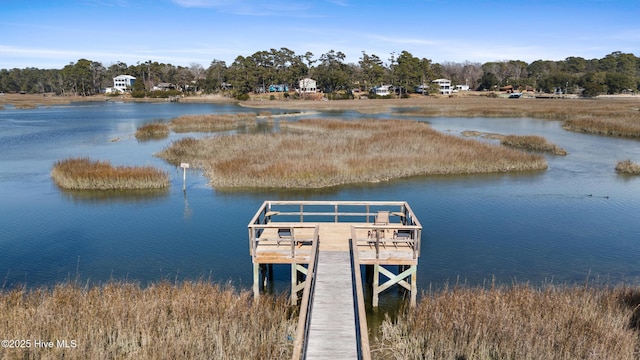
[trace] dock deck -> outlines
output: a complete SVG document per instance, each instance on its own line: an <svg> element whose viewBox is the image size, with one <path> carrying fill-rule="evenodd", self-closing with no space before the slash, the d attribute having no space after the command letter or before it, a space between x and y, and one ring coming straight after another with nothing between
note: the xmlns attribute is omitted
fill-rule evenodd
<svg viewBox="0 0 640 360"><path fill-rule="evenodd" d="M299 325L296 337L296 358L331 359L369 358L366 324L360 270L361 265L373 267L372 304L377 308L379 294L395 284L399 285L411 292L411 306L416 304L416 270L420 253L421 225L406 202L290 201L265 201L249 224L250 250L254 268L254 297L259 298L261 278L265 266L276 264L291 264L291 303L297 303L299 291L303 291ZM395 274L383 265L399 265L402 270L399 274ZM384 275L387 279L380 285L380 280Z"/></svg>

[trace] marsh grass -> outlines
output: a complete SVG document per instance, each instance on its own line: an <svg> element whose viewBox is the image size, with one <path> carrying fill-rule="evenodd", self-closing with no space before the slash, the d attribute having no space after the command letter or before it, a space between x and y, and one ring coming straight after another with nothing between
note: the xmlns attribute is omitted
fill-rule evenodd
<svg viewBox="0 0 640 360"><path fill-rule="evenodd" d="M612 114L608 116L599 117L597 116L582 116L567 120L563 124L564 129L576 132L582 132L600 135L620 137L640 138L640 116L616 116Z"/></svg>
<svg viewBox="0 0 640 360"><path fill-rule="evenodd" d="M557 155L567 155L566 150L548 141L544 137L533 135L507 135L502 138L501 143L502 145L533 151L548 152Z"/></svg>
<svg viewBox="0 0 640 360"><path fill-rule="evenodd" d="M637 359L640 343L638 335L640 296L640 289L626 287L599 289L580 287L562 287L550 286L543 289L536 289L526 285L490 289L474 288L456 288L425 295L415 309L410 309L399 317L395 323L388 319L383 322L372 352L374 358L417 359L618 359Z"/></svg>
<svg viewBox="0 0 640 360"><path fill-rule="evenodd" d="M594 134L635 138L640 138L640 112L638 108L637 98L558 99L518 99L494 98L470 94L469 96L442 97L413 97L409 99L387 100L353 100L318 102L305 102L305 110L354 110L364 113L379 113L392 112L396 115L407 116L442 117L491 117L516 118L527 117L563 121L565 130L593 133ZM280 102L276 105L257 102L249 102L241 105L255 107L275 107L293 109L299 108L300 104L296 102Z"/></svg>
<svg viewBox="0 0 640 360"><path fill-rule="evenodd" d="M51 176L54 182L61 188L71 190L122 190L145 189L162 189L170 186L170 182L169 175L164 171L148 166L124 166L114 167L107 161L94 161L87 158L70 158L64 160L58 161L54 164L51 172Z"/></svg>
<svg viewBox="0 0 640 360"><path fill-rule="evenodd" d="M229 286L224 287L204 281L171 284L164 282L142 287L136 283L114 282L91 287L70 283L56 285L53 289L41 288L27 291L22 289L0 292L0 333L3 339L30 339L32 347L23 349L7 348L0 349L0 358L7 359L217 359L290 359L293 343L290 339L295 333L296 320L285 297L262 296L259 302L254 302L250 291L239 291ZM33 339L54 341L54 349L34 348ZM55 348L56 340L75 340L76 348Z"/></svg>
<svg viewBox="0 0 640 360"><path fill-rule="evenodd" d="M161 139L165 138L169 136L170 132L169 126L164 123L155 122L157 123L152 123L146 124L138 128L135 134L135 137L140 140Z"/></svg>
<svg viewBox="0 0 640 360"><path fill-rule="evenodd" d="M616 166L615 168L616 172L623 174L632 175L640 175L640 165L633 163L630 159L626 159L628 160L619 161Z"/></svg>
<svg viewBox="0 0 640 360"><path fill-rule="evenodd" d="M186 115L171 120L169 125L170 129L177 133L192 132L208 132L232 130L242 127L248 127L255 126L257 117L256 113L250 113L223 114Z"/></svg>
<svg viewBox="0 0 640 360"><path fill-rule="evenodd" d="M500 146L439 133L423 123L405 120L369 120L347 121L335 119L308 119L293 123L281 124L283 132L270 134L239 134L213 137L199 140L188 138L177 141L157 155L171 163L190 162L204 169L213 186L219 188L320 188L353 183L376 182L405 177L421 175L508 172L526 171L546 169L547 163L543 157Z"/></svg>

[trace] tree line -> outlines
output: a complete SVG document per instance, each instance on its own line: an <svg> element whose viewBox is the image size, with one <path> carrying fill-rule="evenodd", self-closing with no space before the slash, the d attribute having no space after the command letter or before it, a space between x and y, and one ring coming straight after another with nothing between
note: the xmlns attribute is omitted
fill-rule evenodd
<svg viewBox="0 0 640 360"><path fill-rule="evenodd" d="M509 60L483 63L471 62L458 63L454 62L433 63L430 59L416 57L409 52L391 53L387 59L363 51L357 63L347 63L343 52L331 50L316 57L311 51L300 55L286 48L259 51L249 56L239 56L230 64L215 58L206 69L201 64L193 63L186 67L149 61L128 65L120 61L107 67L96 61L81 59L60 69L17 68L0 70L0 91L6 92L43 93L54 93L60 95L94 95L113 85L113 77L124 74L136 76L136 92L148 93L157 83L170 83L183 91L195 91L210 93L229 90L238 95L264 91L272 84L284 84L293 89L301 78L310 77L317 80L317 88L327 93L356 89L365 91L382 84L391 84L410 93L415 86L424 84L430 87L432 79L449 78L453 85L468 85L471 90L495 90L510 86L516 89L530 89L543 92L561 91L589 96L640 91L640 59L631 53L613 52L600 59L586 59L579 57L569 57L562 61L539 60L529 63L518 60Z"/></svg>

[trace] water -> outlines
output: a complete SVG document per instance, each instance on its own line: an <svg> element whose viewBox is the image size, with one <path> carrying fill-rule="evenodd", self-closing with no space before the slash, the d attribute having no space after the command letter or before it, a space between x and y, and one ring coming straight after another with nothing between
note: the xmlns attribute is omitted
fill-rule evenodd
<svg viewBox="0 0 640 360"><path fill-rule="evenodd" d="M375 184L354 185L314 191L275 191L221 192L211 188L198 169L187 170L186 195L182 190L182 171L153 156L173 140L193 134L173 134L165 140L138 142L133 135L137 127L151 121L167 121L179 115L218 112L247 112L236 105L163 103L158 104L102 102L19 110L9 108L0 112L0 282L4 288L45 285L76 278L95 284L113 279L139 282L208 279L248 289L253 281L246 226L264 199L347 200L407 200L423 225L422 253L417 274L418 288L424 290L457 283L472 284L527 282L533 284L596 281L608 284L640 283L640 178L617 175L614 171L615 162L629 158L640 163L640 148L637 141L572 133L562 130L559 122L530 119L461 119L453 118L417 119L430 122L434 128L458 136L463 129L510 134L537 134L567 149L568 156L547 155L549 170L536 173L419 177ZM49 173L54 162L72 156L86 156L120 165L150 165L166 169L172 176L172 186L169 191L154 193L61 192L52 182ZM287 289L290 279L288 266L275 267L275 289ZM394 290L381 299L381 305L394 301L398 294ZM359 116L354 112L339 114L350 119Z"/></svg>

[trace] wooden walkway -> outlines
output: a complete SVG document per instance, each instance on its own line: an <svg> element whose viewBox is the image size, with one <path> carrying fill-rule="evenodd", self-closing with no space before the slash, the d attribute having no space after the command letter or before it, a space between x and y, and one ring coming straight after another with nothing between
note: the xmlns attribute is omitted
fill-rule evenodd
<svg viewBox="0 0 640 360"><path fill-rule="evenodd" d="M370 359L365 311L360 270L361 264L373 267L372 301L374 307L378 307L378 294L396 284L403 287L411 292L411 305L416 305L416 271L420 250L420 240L422 227L406 202L363 202L265 201L249 224L249 240L254 269L254 297L259 298L262 268L276 264L291 264L291 275L292 303L297 303L299 291L303 291L300 313L294 348L294 359ZM404 270L397 275L382 266L399 264ZM380 285L383 276L388 279ZM304 274L304 282L298 281Z"/></svg>
<svg viewBox="0 0 640 360"><path fill-rule="evenodd" d="M316 283L313 295L310 323L307 340L307 359L357 359L357 341L355 327L355 316L351 267L351 259L349 251L320 251L316 271Z"/></svg>

